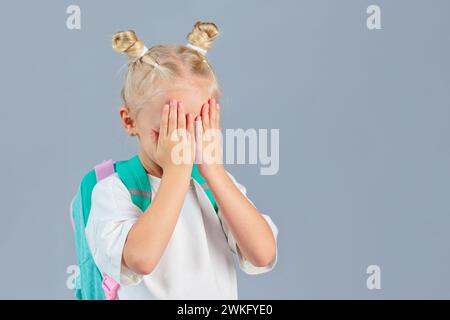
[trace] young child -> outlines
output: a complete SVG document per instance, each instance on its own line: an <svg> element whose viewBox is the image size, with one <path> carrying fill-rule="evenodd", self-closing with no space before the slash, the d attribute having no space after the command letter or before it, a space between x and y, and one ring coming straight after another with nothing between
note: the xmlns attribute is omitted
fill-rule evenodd
<svg viewBox="0 0 450 320"><path fill-rule="evenodd" d="M237 285L233 254L237 254L240 268L248 274L257 274L269 271L274 268L277 258L277 228L269 217L260 213L246 196L246 189L236 181L224 168L221 161L197 161L198 170L215 199L218 209L217 213L208 198L203 187L191 177L195 158L199 159L203 150L221 150L219 135L210 135L210 139L203 139L209 131L220 130L219 87L212 69L206 58L206 53L218 35L218 29L214 23L197 22L188 37L188 45L157 45L147 49L133 31L118 32L112 39L113 49L117 52L125 53L130 59L122 94L124 104L119 111L123 126L129 135L137 136L139 143L138 157L148 175L152 192L152 202L143 213L131 200L130 193L117 175L113 174L97 183L92 192L92 203L86 230L86 237L95 262L101 272L106 274L120 284L118 299L237 299ZM176 147L185 150L182 161L176 160L174 156Z"/></svg>

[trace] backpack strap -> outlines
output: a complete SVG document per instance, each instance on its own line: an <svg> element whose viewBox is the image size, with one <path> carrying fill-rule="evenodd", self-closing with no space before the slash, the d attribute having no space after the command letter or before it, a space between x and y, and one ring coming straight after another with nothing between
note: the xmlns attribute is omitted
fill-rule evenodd
<svg viewBox="0 0 450 320"><path fill-rule="evenodd" d="M119 176L119 177L129 191L132 199L133 203L143 211L150 205L152 193L150 184L147 173L144 168L137 154L136 156L127 161L120 161L115 164L115 169Z"/></svg>
<svg viewBox="0 0 450 320"><path fill-rule="evenodd" d="M117 298L118 289L121 288L119 284L106 274L103 274L103 279L101 284L106 300L116 300ZM106 160L99 164L94 167L95 176L96 176L97 183L102 180L111 175L115 173L115 168L113 160Z"/></svg>
<svg viewBox="0 0 450 320"><path fill-rule="evenodd" d="M115 172L114 166L114 162L111 160L106 160L95 166L94 168L97 181L98 182L111 175Z"/></svg>
<svg viewBox="0 0 450 320"><path fill-rule="evenodd" d="M120 284L118 283L108 275L107 274L103 274L102 287L105 297L106 300L118 300L118 291L120 287Z"/></svg>
<svg viewBox="0 0 450 320"><path fill-rule="evenodd" d="M145 211L150 204L152 195L152 191L147 173L140 160L138 155L137 155L127 161L120 161L115 163L115 171L118 173L119 177L129 191L132 199L133 203L143 211ZM203 189L211 203L217 214L218 210L218 207L211 191L205 180L201 175L196 164L194 164L191 175L200 185Z"/></svg>
<svg viewBox="0 0 450 320"><path fill-rule="evenodd" d="M193 165L192 173L191 175L194 180L196 180L203 189L211 203L217 214L218 210L218 207L211 191L206 181L201 175L198 168L197 163Z"/></svg>

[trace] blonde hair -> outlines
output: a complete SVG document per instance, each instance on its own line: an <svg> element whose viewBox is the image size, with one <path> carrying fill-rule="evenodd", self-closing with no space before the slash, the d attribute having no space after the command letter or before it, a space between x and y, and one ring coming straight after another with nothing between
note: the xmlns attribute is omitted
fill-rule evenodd
<svg viewBox="0 0 450 320"><path fill-rule="evenodd" d="M220 93L220 89L213 70L211 66L208 62L205 55L199 51L184 45L156 45L151 47L145 52L143 52L146 48L144 43L139 39L133 30L117 32L112 38L112 47L114 51L125 54L129 57L128 64L128 68L121 94L123 101L126 106L136 108L140 106L139 100L145 93L157 91L157 86L154 82L158 79L171 79L175 78L187 80L194 78L207 80L211 80L211 90L217 97ZM187 36L188 43L203 50L210 49L214 41L219 36L219 31L216 25L211 22L203 22L197 21L192 30Z"/></svg>

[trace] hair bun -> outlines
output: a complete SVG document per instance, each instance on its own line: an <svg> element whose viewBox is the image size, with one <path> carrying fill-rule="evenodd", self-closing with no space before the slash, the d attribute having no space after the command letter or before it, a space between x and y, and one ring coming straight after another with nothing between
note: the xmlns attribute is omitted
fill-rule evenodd
<svg viewBox="0 0 450 320"><path fill-rule="evenodd" d="M132 59L139 57L145 47L143 41L139 40L136 34L132 29L127 31L120 31L114 34L112 38L112 47L115 52L122 53L126 53L129 58Z"/></svg>
<svg viewBox="0 0 450 320"><path fill-rule="evenodd" d="M194 26L192 31L188 34L187 39L189 43L202 49L207 50L211 47L214 40L218 37L219 33L218 27L214 23L210 22L205 22L197 21Z"/></svg>

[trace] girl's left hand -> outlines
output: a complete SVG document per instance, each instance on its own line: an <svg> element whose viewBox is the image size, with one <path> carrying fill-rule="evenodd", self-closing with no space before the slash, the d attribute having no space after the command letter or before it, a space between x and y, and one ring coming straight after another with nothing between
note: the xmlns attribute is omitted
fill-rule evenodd
<svg viewBox="0 0 450 320"><path fill-rule="evenodd" d="M224 170L222 158L222 135L220 129L220 107L214 98L210 98L207 103L203 104L200 114L196 117L195 122L196 155L196 161L200 173L206 180L217 173Z"/></svg>

